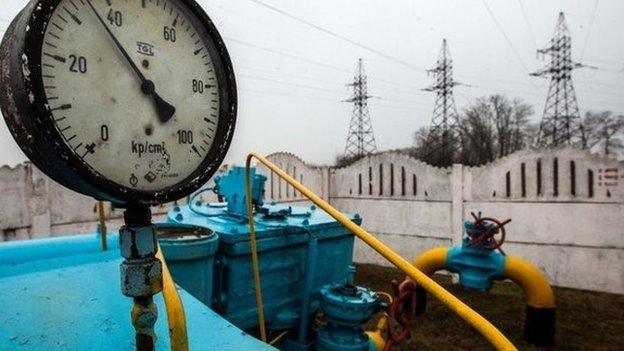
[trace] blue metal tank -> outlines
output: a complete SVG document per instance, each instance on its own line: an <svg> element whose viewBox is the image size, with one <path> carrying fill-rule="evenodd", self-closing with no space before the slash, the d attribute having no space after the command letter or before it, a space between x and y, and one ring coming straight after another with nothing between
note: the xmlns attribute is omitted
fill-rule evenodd
<svg viewBox="0 0 624 351"><path fill-rule="evenodd" d="M171 273L176 279L177 285L184 286L185 290L200 301L207 301L206 305L210 307L210 301L212 301L212 294L214 263L214 258L218 245L218 235L207 228L194 226L168 224L164 223L157 226L160 246Z"/></svg>
<svg viewBox="0 0 624 351"><path fill-rule="evenodd" d="M250 174L252 181L255 226L267 328L275 330L298 327L303 332L309 319L318 307L319 292L324 285L345 281L349 275L349 267L352 263L354 236L323 211L317 210L315 206L303 207L280 204L263 204L265 176L256 174L253 168ZM200 300L214 309L231 322L243 329L252 329L257 326L257 313L253 281L250 238L247 220L244 187L244 168L235 167L229 174L216 178L215 192L227 199L227 203L205 203L190 201L188 205L174 208L169 214L168 222L177 225L189 225L206 228L218 235L219 242L215 260L212 301L206 298L211 293L205 292ZM173 268L172 272L175 282L188 291L193 279ZM362 219L357 215L351 215L352 220L359 224ZM176 263L168 260L170 267L176 267Z"/></svg>
<svg viewBox="0 0 624 351"><path fill-rule="evenodd" d="M314 312L318 303L318 293L324 285L346 280L352 260L354 240L353 235L336 222L330 216L314 207L296 207L272 204L263 206L263 212L255 216L256 229L267 326L272 329L292 328L296 326L302 309L309 241L314 236L317 240L317 248L311 254L316 255L316 264L312 276L311 307L309 313ZM246 221L228 214L224 204L193 204L191 208L187 206L174 208L169 215L170 222L205 227L218 234L219 243L215 261L213 296L212 301L201 299L206 305L210 305L223 316L240 328L247 329L257 326L257 315L252 274L249 232ZM172 269L174 280L187 291L186 279ZM351 216L355 222L361 222L360 216ZM175 267L176 263L168 261L170 267Z"/></svg>

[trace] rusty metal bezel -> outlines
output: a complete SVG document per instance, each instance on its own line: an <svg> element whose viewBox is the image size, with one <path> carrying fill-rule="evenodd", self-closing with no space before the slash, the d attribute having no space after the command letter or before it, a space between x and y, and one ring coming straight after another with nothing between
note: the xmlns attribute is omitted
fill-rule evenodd
<svg viewBox="0 0 624 351"><path fill-rule="evenodd" d="M55 126L43 87L41 68L41 54L44 34L49 20L61 0L31 0L15 19L7 31L0 47L0 107L10 131L20 147L36 166L50 177L64 186L88 196L112 202L122 207L140 205L155 205L183 198L205 184L216 171L223 161L231 143L236 123L237 101L236 83L232 64L224 43L216 28L208 16L194 0L178 0L179 4L186 7L203 27L210 41L206 43L212 57L219 85L220 105L220 115L214 142L200 166L188 177L177 184L157 191L140 191L123 186L107 179L78 157L65 142Z"/></svg>

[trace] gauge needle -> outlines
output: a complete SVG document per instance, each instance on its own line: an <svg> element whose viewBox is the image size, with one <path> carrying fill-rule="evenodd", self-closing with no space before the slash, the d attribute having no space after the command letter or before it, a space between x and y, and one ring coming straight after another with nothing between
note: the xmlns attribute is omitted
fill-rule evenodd
<svg viewBox="0 0 624 351"><path fill-rule="evenodd" d="M86 0L87 3L91 8L100 22L104 27L112 39L118 49L130 65L133 70L141 81L141 89L144 94L152 98L157 110L161 122L166 123L172 118L176 111L175 107L167 102L156 92L155 85L152 81L146 78L115 36L106 24L93 5L92 5L91 0Z"/></svg>

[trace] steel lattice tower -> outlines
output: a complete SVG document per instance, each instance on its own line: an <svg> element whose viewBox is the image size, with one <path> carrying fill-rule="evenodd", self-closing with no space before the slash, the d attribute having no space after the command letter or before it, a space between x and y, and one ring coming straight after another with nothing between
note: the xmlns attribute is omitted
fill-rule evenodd
<svg viewBox="0 0 624 351"><path fill-rule="evenodd" d="M458 138L458 128L459 120L453 94L453 87L460 84L453 79L453 62L451 58L446 39L444 39L442 45L439 58L436 67L427 71L435 77L435 83L431 86L422 90L435 92L436 96L432 120L427 140L425 161L431 162L428 158L434 154L439 155L436 166L443 166L452 164L455 158L455 152L457 148Z"/></svg>
<svg viewBox="0 0 624 351"><path fill-rule="evenodd" d="M345 156L350 157L359 157L376 152L377 148L368 109L368 101L371 97L367 91L367 77L363 68L362 59L359 59L355 76L353 82L347 85L353 87L353 96L344 102L353 103L353 112L346 144L345 152Z"/></svg>
<svg viewBox="0 0 624 351"><path fill-rule="evenodd" d="M546 147L564 145L578 145L582 143L583 135L582 123L571 75L574 69L584 66L579 63L573 62L571 56L571 38L563 12L560 12L550 47L538 50L538 55L544 56L550 55L550 64L542 70L531 74L533 76L550 77L550 86L543 113L538 140L538 146Z"/></svg>

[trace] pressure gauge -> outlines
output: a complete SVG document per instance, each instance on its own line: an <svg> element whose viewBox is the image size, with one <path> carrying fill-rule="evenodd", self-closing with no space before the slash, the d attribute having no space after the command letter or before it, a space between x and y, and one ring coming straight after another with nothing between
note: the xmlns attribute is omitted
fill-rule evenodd
<svg viewBox="0 0 624 351"><path fill-rule="evenodd" d="M196 190L212 176L223 160L231 142L236 120L236 88L232 65L223 41L206 13L192 0L32 0L8 28L0 49L0 104L7 124L17 142L32 162L50 177L69 188L90 196L122 205L153 205L181 198Z"/></svg>

